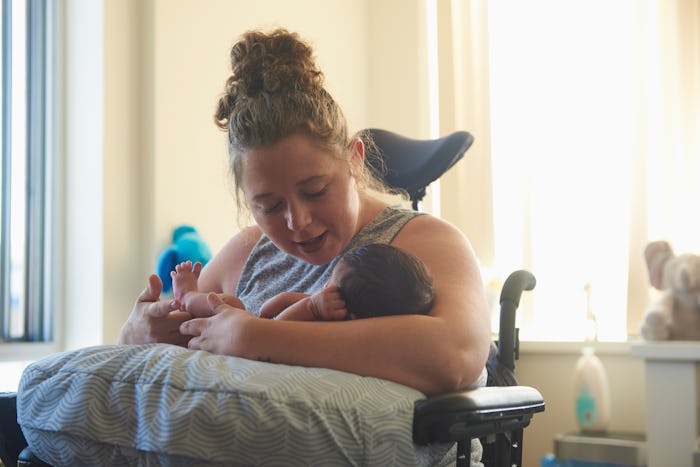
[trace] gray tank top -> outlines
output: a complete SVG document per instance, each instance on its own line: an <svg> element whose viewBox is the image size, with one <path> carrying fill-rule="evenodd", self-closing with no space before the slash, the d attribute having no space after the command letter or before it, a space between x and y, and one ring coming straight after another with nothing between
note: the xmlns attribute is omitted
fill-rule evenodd
<svg viewBox="0 0 700 467"><path fill-rule="evenodd" d="M237 296L249 311L257 316L263 303L280 292L288 291L310 294L322 289L329 279L332 270L339 257L345 252L355 247L371 243L390 243L405 224L422 213L407 209L392 207L387 207L353 237L341 254L326 265L314 265L287 254L278 249L266 235L262 235L251 252L242 270L236 291Z"/></svg>

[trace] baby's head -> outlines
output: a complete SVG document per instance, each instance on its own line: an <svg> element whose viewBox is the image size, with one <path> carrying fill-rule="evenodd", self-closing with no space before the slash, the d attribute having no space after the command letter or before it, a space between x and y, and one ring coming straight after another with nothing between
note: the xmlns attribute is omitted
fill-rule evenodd
<svg viewBox="0 0 700 467"><path fill-rule="evenodd" d="M340 259L333 270L329 283L338 286L349 313L359 318L405 314L426 314L430 311L434 298L431 276L421 260L404 250L387 244L369 244L347 251Z"/></svg>

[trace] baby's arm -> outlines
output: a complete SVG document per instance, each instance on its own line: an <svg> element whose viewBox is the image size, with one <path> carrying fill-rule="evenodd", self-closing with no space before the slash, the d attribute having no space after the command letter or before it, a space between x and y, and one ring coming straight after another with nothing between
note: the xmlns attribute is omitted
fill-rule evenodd
<svg viewBox="0 0 700 467"><path fill-rule="evenodd" d="M345 319L347 315L344 302L341 297L337 286L329 286L311 296L304 294L288 292L279 294L266 302L261 309L260 316L282 320L310 321L319 320L331 321Z"/></svg>
<svg viewBox="0 0 700 467"><path fill-rule="evenodd" d="M273 319L306 320L313 320L313 317L305 317L301 306L297 305L301 302L311 297L307 294L292 292L282 292L265 301L261 307L259 316L262 318ZM294 310L290 313L296 317L279 318L280 314L291 307Z"/></svg>

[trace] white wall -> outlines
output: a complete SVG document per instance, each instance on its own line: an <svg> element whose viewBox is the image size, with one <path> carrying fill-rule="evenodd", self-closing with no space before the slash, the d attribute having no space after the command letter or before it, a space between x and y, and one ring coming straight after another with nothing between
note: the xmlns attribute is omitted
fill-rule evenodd
<svg viewBox="0 0 700 467"><path fill-rule="evenodd" d="M61 239L65 248L60 256L66 260L57 282L62 288L66 306L71 312L65 314L63 342L68 346L82 346L98 344L102 341L101 331L106 313L100 313L103 304L102 273L106 268L102 253L105 249L102 222L103 202L102 177L104 162L102 155L104 132L104 96L103 40L101 20L103 12L102 3L88 0L72 0L65 3L65 20L72 25L65 30L62 39L66 49L72 51L64 56L62 71L64 79L60 87L69 98L65 99L63 108L65 112L59 120L63 127L59 140L63 143L59 149L59 157L63 159L65 198L64 234Z"/></svg>
<svg viewBox="0 0 700 467"><path fill-rule="evenodd" d="M516 375L520 384L536 387L542 393L546 405L545 412L535 415L529 427L525 429L523 449L523 467L538 467L543 454L554 452L554 437L558 434L571 433L577 430L575 415L575 395L573 383L575 365L581 354L582 344L544 343L521 343L521 357L516 363ZM628 344L601 344L595 349L603 364L608 378L611 398L611 423L609 428L610 432L646 432L645 385L644 362L640 359L629 357Z"/></svg>

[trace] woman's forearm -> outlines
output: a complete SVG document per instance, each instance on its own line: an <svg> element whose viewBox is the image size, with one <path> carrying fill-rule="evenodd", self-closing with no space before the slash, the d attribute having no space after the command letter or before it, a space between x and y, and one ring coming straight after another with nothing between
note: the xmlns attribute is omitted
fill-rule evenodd
<svg viewBox="0 0 700 467"><path fill-rule="evenodd" d="M443 319L429 316L411 315L338 322L304 322L248 320L237 335L242 339L236 346L240 351L239 355L251 359L294 365L330 368L362 375L383 378L415 388L427 394L436 394L468 386L477 379L484 367L488 350L488 341L470 336L469 332L456 331Z"/></svg>

